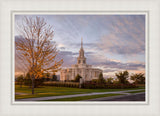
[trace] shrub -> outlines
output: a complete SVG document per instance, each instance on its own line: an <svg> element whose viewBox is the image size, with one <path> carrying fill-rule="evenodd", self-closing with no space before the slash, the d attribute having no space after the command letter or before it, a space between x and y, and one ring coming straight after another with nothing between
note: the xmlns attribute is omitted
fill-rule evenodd
<svg viewBox="0 0 160 116"><path fill-rule="evenodd" d="M54 73L52 76L52 81L57 81L57 77Z"/></svg>
<svg viewBox="0 0 160 116"><path fill-rule="evenodd" d="M24 85L29 86L31 87L32 83L32 80L30 79L26 79L25 77L24 81Z"/></svg>
<svg viewBox="0 0 160 116"><path fill-rule="evenodd" d="M44 79L45 78L38 78L40 79L35 79L35 88L43 85Z"/></svg>
<svg viewBox="0 0 160 116"><path fill-rule="evenodd" d="M22 88L22 85L24 81L24 79L23 75L20 75L19 78L18 76L16 80L18 85L20 85L20 88Z"/></svg>
<svg viewBox="0 0 160 116"><path fill-rule="evenodd" d="M114 78L110 77L108 79L107 77L106 83L109 84L113 84L113 79Z"/></svg>
<svg viewBox="0 0 160 116"><path fill-rule="evenodd" d="M43 85L44 79L45 78L41 78L39 79L35 79L35 82L34 87L36 88ZM32 80L30 79L24 79L24 85L29 86L31 87L32 83Z"/></svg>
<svg viewBox="0 0 160 116"><path fill-rule="evenodd" d="M134 88L138 87L134 84L106 84L106 88L113 89L122 89L133 88Z"/></svg>
<svg viewBox="0 0 160 116"><path fill-rule="evenodd" d="M76 76L74 81L77 82L81 81L80 80L80 78L82 78L78 73L77 76Z"/></svg>
<svg viewBox="0 0 160 116"><path fill-rule="evenodd" d="M79 83L75 82L44 82L43 85L46 86L51 86L62 87L66 87L79 88Z"/></svg>
<svg viewBox="0 0 160 116"><path fill-rule="evenodd" d="M83 83L83 86L81 87L88 89L120 89L130 88L134 88L138 87L134 84L104 84L96 83L92 81L88 82Z"/></svg>
<svg viewBox="0 0 160 116"><path fill-rule="evenodd" d="M106 82L104 78L103 79L103 74L101 72L98 79L98 83L103 84L107 83Z"/></svg>
<svg viewBox="0 0 160 116"><path fill-rule="evenodd" d="M134 88L138 87L134 84L101 84L91 81L87 81L82 84L82 88L91 89L120 89L130 88ZM53 82L44 82L43 85L45 86L49 86L64 87L79 88L79 83L75 82L55 82L51 81Z"/></svg>

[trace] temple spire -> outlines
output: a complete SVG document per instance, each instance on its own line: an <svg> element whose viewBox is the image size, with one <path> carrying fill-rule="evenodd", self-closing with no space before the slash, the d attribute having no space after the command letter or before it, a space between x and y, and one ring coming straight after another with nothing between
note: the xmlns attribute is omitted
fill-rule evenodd
<svg viewBox="0 0 160 116"><path fill-rule="evenodd" d="M86 59L84 55L83 44L83 38L81 38L81 47L79 51L79 55L77 59L77 64L86 64Z"/></svg>
<svg viewBox="0 0 160 116"><path fill-rule="evenodd" d="M83 48L83 38L81 38L81 48Z"/></svg>

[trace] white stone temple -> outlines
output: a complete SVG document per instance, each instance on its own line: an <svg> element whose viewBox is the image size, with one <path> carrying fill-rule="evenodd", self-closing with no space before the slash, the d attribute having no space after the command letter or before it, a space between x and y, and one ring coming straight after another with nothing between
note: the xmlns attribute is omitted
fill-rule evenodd
<svg viewBox="0 0 160 116"><path fill-rule="evenodd" d="M77 59L77 64L73 65L69 68L65 69L62 69L60 72L60 80L63 81L74 80L78 73L82 78L83 82L86 81L91 81L93 79L98 79L100 73L102 73L102 70L97 68L92 68L92 66L87 64L86 63L86 59L84 55L83 45L83 41L81 38L81 47L79 51L79 57Z"/></svg>

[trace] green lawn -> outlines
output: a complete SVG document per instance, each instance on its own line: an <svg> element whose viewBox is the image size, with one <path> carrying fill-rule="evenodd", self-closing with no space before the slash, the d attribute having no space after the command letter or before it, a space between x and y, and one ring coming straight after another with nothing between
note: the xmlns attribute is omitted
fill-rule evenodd
<svg viewBox="0 0 160 116"><path fill-rule="evenodd" d="M16 85L15 88L15 92L24 93L26 94L20 95L15 95L16 100L17 99L30 98L39 97L54 96L66 95L81 94L85 93L98 92L107 92L116 91L131 90L141 89L145 87L136 88L126 89L85 89L73 88L61 87L45 86L39 88L35 88L35 94L33 95L30 93L32 92L31 88L30 88L27 86L22 86L22 87L21 89L19 85Z"/></svg>
<svg viewBox="0 0 160 116"><path fill-rule="evenodd" d="M101 95L97 95L87 96L76 97L66 98L58 99L48 100L44 100L47 101L78 101L91 99L104 97L108 97L113 96L122 95L124 94L105 94Z"/></svg>

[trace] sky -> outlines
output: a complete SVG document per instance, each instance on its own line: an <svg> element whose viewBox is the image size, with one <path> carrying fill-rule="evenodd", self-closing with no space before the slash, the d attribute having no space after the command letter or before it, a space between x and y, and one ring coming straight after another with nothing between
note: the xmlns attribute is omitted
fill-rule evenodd
<svg viewBox="0 0 160 116"><path fill-rule="evenodd" d="M58 57L63 57L64 61L62 68L70 67L72 64L76 64L76 61L78 56L81 43L81 38L83 38L83 47L85 52L85 56L87 59L87 64L89 64L93 67L102 69L104 77L111 77L115 76L115 73L120 71L127 70L131 73L141 73L139 72L145 73L145 15L25 15L29 17L37 17L35 16L43 17L48 24L53 26L54 34L54 38L52 39L56 42L59 53ZM20 22L24 16L24 15L15 15L15 37L19 36L16 28L16 24ZM17 71L18 74L18 70Z"/></svg>

